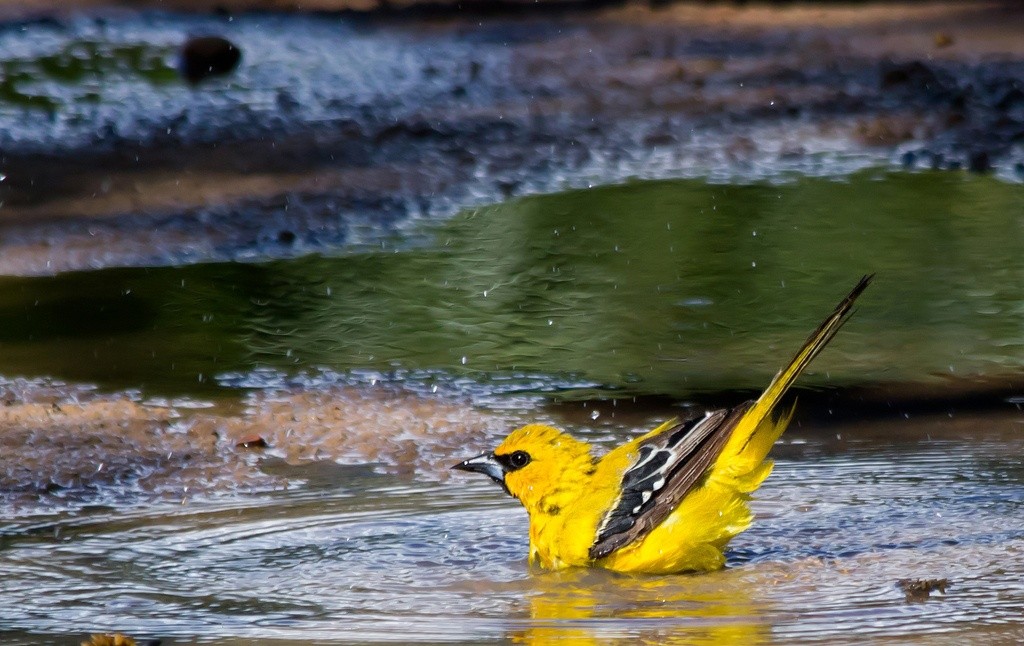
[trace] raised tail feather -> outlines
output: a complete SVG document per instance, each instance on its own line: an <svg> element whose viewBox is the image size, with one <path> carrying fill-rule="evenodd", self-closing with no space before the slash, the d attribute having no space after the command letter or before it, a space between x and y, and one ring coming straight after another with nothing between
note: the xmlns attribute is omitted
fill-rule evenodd
<svg viewBox="0 0 1024 646"><path fill-rule="evenodd" d="M671 421L608 454L609 464L622 465L622 456L635 455L624 472L618 496L604 517L588 554L591 560L606 559L602 564L616 571L653 573L716 569L724 564L724 548L731 539L750 525L753 517L748 504L749 496L770 473L774 464L766 458L772 446L788 425L793 409L779 416L772 413L791 384L840 329L856 300L872 279L866 275L804 344L791 362L776 375L760 398L728 410L714 411L686 422Z"/></svg>
<svg viewBox="0 0 1024 646"><path fill-rule="evenodd" d="M824 321L809 337L787 366L778 372L765 390L738 422L734 431L716 462L716 469L720 468L737 480L742 490L753 491L771 470L771 463L764 461L772 446L785 429L792 415L792 409L777 419L771 419L773 410L796 379L837 333L849 317L854 302L872 281L874 275L865 275Z"/></svg>

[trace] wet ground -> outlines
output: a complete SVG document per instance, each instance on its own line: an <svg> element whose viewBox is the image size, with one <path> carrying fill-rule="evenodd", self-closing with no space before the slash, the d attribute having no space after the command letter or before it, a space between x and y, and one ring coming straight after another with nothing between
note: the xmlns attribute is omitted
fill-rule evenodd
<svg viewBox="0 0 1024 646"><path fill-rule="evenodd" d="M729 182L776 178L789 174L840 175L869 166L972 168L1020 181L1024 124L1019 5L982 4L857 10L636 8L556 15L419 20L347 15L103 13L12 23L0 30L4 83L0 96L0 233L4 242L0 271L9 274L48 274L71 269L300 255L312 251L372 243L416 218L448 217L462 208L521 195L622 181L628 178L697 177ZM242 50L242 63L233 75L193 86L176 76L177 50L189 35L224 35Z"/></svg>
<svg viewBox="0 0 1024 646"><path fill-rule="evenodd" d="M636 8L500 16L122 12L72 13L0 24L0 572L0 637L7 644L76 643L90 632L120 631L180 644L442 642L684 643L830 641L857 638L1012 642L1023 638L1022 345L1024 58L1013 6L917 4L892 8ZM525 515L493 486L448 473L454 459L483 450L526 419L552 422L606 447L688 409L737 403L757 392L859 275L878 272L854 319L800 382L798 417L776 452L778 467L753 504L759 520L733 543L727 571L700 577L625 578L596 573L543 574L525 567ZM191 86L177 76L177 48L188 34L230 37L244 53L236 73Z"/></svg>

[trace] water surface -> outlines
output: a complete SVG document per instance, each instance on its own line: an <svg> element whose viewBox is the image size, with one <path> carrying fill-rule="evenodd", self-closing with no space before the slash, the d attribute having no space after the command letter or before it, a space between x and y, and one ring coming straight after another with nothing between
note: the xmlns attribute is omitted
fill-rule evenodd
<svg viewBox="0 0 1024 646"><path fill-rule="evenodd" d="M54 377L173 395L261 384L252 371L269 368L290 375L327 369L348 378L355 371L398 374L401 381L463 380L487 384L483 390L559 391L573 396L667 394L680 398L695 392L761 388L835 303L866 273L878 273L853 322L807 373L803 385L851 385L870 381L913 382L1000 376L1019 370L1024 356L1024 260L1024 187L984 177L945 173L891 174L869 172L842 179L794 178L788 182L722 186L699 181L638 182L522 199L463 213L443 225L424 224L369 244L281 261L115 269L33 278L0 278L0 374Z"/></svg>
<svg viewBox="0 0 1024 646"><path fill-rule="evenodd" d="M1022 187L972 175L866 173L849 177L731 185L691 181L638 182L522 199L391 232L373 242L285 260L112 269L0 280L0 368L8 437L29 439L0 457L0 477L24 478L4 493L0 545L0 632L5 644L74 643L90 631L120 631L182 644L293 643L611 643L830 642L849 638L1015 641L1022 638L1024 442L1018 396L990 399L974 414L941 399L922 415L865 413L848 397L840 410L804 417L776 450L777 470L755 500L758 522L733 542L727 570L703 576L625 577L598 572L540 573L526 567L526 515L488 481L446 473L450 462L488 446L525 418L557 422L606 448L680 410L646 408L653 394L689 404L714 395L730 402L763 385L864 272L878 274L848 325L800 383L806 387L840 389L889 383L931 388L1014 381L1023 359ZM948 579L947 592L913 601L896 585L899 579ZM75 478L55 482L48 469L70 465ZM253 433L271 445L264 450L240 447ZM639 402L617 417L608 399L630 402Z"/></svg>
<svg viewBox="0 0 1024 646"><path fill-rule="evenodd" d="M7 524L0 538L4 576L0 581L0 624L6 628L5 644L40 643L31 633L57 636L112 629L161 637L173 644L232 644L252 638L293 643L546 643L568 639L572 643L789 643L796 639L830 642L850 637L900 639L939 643L952 639L1011 641L1022 636L1024 532L1018 521L1024 508L1024 474L1019 459L1024 443L1019 416L977 418L945 416L858 428L836 427L836 435L796 428L779 448L777 469L755 501L756 525L733 542L727 570L701 576L631 577L598 572L532 573L525 562L527 524L524 512L492 484L465 476L443 484L407 482L365 470L340 468L292 490L232 500L89 509L70 514L34 514ZM947 590L923 600L909 600L895 583L904 578L948 578Z"/></svg>

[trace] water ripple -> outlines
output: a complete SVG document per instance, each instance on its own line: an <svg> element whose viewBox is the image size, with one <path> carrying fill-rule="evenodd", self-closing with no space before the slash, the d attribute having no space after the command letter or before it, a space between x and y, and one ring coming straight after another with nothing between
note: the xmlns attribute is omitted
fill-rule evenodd
<svg viewBox="0 0 1024 646"><path fill-rule="evenodd" d="M854 633L866 639L1011 640L1022 630L1024 531L1020 525L1024 504L1017 463L1022 437L980 434L967 452L947 440L861 443L838 452L813 434L781 447L775 472L754 502L758 522L733 542L727 570L703 576L622 577L600 572L533 572L525 563L527 525L523 510L488 483L468 480L425 485L389 476L353 474L350 486L302 487L227 500L182 505L160 504L120 509L98 508L8 524L0 541L0 623L12 630L57 635L115 628L130 633L225 644L251 638L344 643L591 640L606 643L833 641ZM947 579L946 590L911 600L896 583L902 579ZM11 643L34 643L27 636Z"/></svg>

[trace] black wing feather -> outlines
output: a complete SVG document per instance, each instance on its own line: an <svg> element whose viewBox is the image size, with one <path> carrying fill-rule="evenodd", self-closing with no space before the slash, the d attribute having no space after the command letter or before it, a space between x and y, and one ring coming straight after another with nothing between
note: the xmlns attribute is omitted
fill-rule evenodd
<svg viewBox="0 0 1024 646"><path fill-rule="evenodd" d="M591 559L603 558L619 548L642 538L668 517L682 499L700 482L723 448L737 422L753 403L749 402L730 410L711 411L703 417L681 421L642 443L638 449L636 462L623 474L620 497L604 517L589 553Z"/></svg>

